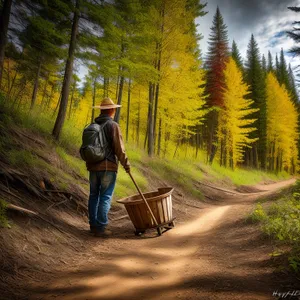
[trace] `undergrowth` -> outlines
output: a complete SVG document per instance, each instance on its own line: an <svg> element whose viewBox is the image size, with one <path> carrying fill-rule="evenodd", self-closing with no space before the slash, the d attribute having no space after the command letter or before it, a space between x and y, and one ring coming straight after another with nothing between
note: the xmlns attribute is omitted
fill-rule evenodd
<svg viewBox="0 0 300 300"><path fill-rule="evenodd" d="M297 181L297 183L293 189L292 193L280 199L273 203L268 207L264 207L261 203L257 204L254 210L248 218L252 221L261 223L262 230L267 235L283 244L291 245L291 251L288 258L290 267L296 272L300 273L300 181Z"/></svg>
<svg viewBox="0 0 300 300"><path fill-rule="evenodd" d="M3 227L4 228L9 226L6 214L7 204L4 200L0 199L0 227Z"/></svg>

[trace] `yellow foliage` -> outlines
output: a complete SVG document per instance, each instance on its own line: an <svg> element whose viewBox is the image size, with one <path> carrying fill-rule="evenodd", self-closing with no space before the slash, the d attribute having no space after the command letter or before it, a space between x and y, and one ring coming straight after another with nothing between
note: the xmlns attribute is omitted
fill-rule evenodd
<svg viewBox="0 0 300 300"><path fill-rule="evenodd" d="M297 163L297 157L298 153L297 146L297 142L299 134L297 121L298 119L298 115L297 110L288 93L285 87L279 84L273 73L269 73L266 78L267 94L267 149L269 168L272 170L280 170L282 166L286 171L295 172Z"/></svg>
<svg viewBox="0 0 300 300"><path fill-rule="evenodd" d="M234 169L238 162L243 162L243 153L245 148L256 140L249 138L249 133L257 129L251 126L255 120L247 118L246 117L258 110L249 108L254 101L244 98L248 93L248 86L243 81L241 72L238 68L233 58L230 58L226 65L226 68L224 72L226 87L224 91L224 107L219 112L218 132L220 161L221 165L230 166Z"/></svg>

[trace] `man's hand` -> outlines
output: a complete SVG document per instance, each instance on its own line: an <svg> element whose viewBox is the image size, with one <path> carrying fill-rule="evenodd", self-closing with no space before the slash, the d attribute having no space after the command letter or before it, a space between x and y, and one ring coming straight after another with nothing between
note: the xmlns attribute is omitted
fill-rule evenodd
<svg viewBox="0 0 300 300"><path fill-rule="evenodd" d="M130 165L126 165L124 168L126 172L126 173L130 173Z"/></svg>

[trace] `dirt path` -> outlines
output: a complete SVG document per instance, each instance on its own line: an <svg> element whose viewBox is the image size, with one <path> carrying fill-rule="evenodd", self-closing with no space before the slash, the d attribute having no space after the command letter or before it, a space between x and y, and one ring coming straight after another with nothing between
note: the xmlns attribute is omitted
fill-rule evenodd
<svg viewBox="0 0 300 300"><path fill-rule="evenodd" d="M271 194L279 189L292 184L296 180L292 179L283 182L262 186L255 186L263 192L257 193L247 193L232 195L227 200L223 200L212 206L202 209L193 208L194 220L177 224L175 228L157 238L137 238L128 230L122 232L107 240L95 239L90 242L90 252L82 254L81 259L74 261L74 265L66 268L52 280L43 284L37 284L31 289L36 292L34 299L111 299L245 299L249 300L270 299L276 299L272 294L278 287L273 274L274 269L270 263L269 254L272 250L261 237L259 230L255 226L245 223L245 217L253 207L254 203L259 197Z"/></svg>

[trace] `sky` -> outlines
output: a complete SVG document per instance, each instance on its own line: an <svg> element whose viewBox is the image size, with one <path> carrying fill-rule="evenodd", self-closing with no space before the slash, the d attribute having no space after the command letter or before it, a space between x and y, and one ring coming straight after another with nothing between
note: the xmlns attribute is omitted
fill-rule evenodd
<svg viewBox="0 0 300 300"><path fill-rule="evenodd" d="M285 31L292 29L294 21L300 21L300 13L293 12L286 7L291 6L300 6L300 0L203 0L199 0L203 3L208 2L204 10L209 12L203 17L197 18L198 28L198 32L202 34L203 38L200 42L200 49L204 58L207 52L209 34L211 32L210 28L218 5L224 21L227 26L229 42L230 48L234 39L236 42L241 55L245 60L248 44L253 33L261 54L264 54L267 60L268 51L269 49L273 57L273 63L275 63L275 58L276 52L279 56L282 47L284 52L287 63L291 63L292 69L296 68L300 63L300 57L294 57L287 51L294 45L294 41L287 36Z"/></svg>

